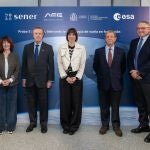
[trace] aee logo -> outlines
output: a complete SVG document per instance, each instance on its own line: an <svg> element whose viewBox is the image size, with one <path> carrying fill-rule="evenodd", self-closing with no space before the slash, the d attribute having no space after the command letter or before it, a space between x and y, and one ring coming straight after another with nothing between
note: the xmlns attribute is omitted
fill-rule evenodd
<svg viewBox="0 0 150 150"><path fill-rule="evenodd" d="M115 13L113 16L114 20L118 21L122 19L125 20L133 20L134 19L134 15L132 14L125 14Z"/></svg>

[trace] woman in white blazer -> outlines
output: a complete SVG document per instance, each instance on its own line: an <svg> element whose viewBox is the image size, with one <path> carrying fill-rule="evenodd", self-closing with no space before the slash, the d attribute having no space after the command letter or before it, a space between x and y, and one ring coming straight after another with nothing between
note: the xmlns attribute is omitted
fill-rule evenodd
<svg viewBox="0 0 150 150"><path fill-rule="evenodd" d="M72 135L77 131L79 127L81 122L82 106L82 99L83 83L82 78L84 71L86 59L86 54L85 47L76 43L78 39L78 35L76 29L74 28L70 28L67 32L66 37L67 43L63 45L60 46L58 52L58 59L57 57L58 66L60 77L60 121L63 129L63 133Z"/></svg>

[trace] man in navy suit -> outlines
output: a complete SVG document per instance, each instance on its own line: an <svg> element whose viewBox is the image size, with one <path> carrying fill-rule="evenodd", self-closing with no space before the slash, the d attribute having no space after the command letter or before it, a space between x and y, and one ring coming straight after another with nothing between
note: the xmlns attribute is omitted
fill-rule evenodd
<svg viewBox="0 0 150 150"><path fill-rule="evenodd" d="M149 132L150 130L149 126L150 108L150 25L149 23L145 21L142 21L138 23L137 28L137 33L139 37L131 41L129 50L128 55L128 66L132 81L133 81L134 93L135 102L136 102L138 108L139 118L139 126L136 128L131 130L132 133L134 133ZM150 142L150 134L148 134L144 140L146 142Z"/></svg>
<svg viewBox="0 0 150 150"><path fill-rule="evenodd" d="M54 61L53 57L54 55L53 51L52 46L47 44L42 41L44 35L44 31L43 28L39 27L35 27L33 30L33 34L34 42L33 42L29 44L25 45L23 53L22 68L22 77L23 81L22 82L22 86L26 88L27 98L27 106L29 115L30 123L30 124L26 130L26 132L31 132L37 125L37 104L39 104L40 116L41 132L46 134L47 130L48 112L48 88L51 88L53 80L54 80Z"/></svg>
<svg viewBox="0 0 150 150"><path fill-rule="evenodd" d="M110 112L110 105L112 109L111 114L111 118L113 129L116 135L120 137L122 136L122 132L120 128L120 127L119 106L121 98L121 94L123 86L123 73L125 72L126 66L126 58L124 50L120 48L115 46L115 43L117 38L115 32L111 30L108 30L105 34L105 38L106 44L103 48L96 49L94 59L93 67L96 73L97 77L97 82L100 99L101 117L102 126L101 127L99 131L100 134L104 134L109 130Z"/></svg>

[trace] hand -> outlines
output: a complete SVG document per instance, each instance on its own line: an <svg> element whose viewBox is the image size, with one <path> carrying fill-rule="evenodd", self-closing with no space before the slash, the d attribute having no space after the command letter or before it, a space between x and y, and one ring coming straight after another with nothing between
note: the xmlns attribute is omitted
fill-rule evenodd
<svg viewBox="0 0 150 150"><path fill-rule="evenodd" d="M22 87L26 87L26 80L22 80Z"/></svg>
<svg viewBox="0 0 150 150"><path fill-rule="evenodd" d="M76 77L72 77L72 81L73 83L78 79Z"/></svg>
<svg viewBox="0 0 150 150"><path fill-rule="evenodd" d="M142 78L142 77L138 75L136 78L137 80L141 80Z"/></svg>
<svg viewBox="0 0 150 150"><path fill-rule="evenodd" d="M10 80L8 78L7 80L3 80L2 83L3 86L9 86L10 82Z"/></svg>
<svg viewBox="0 0 150 150"><path fill-rule="evenodd" d="M47 88L51 88L52 86L52 82L48 81L47 84Z"/></svg>
<svg viewBox="0 0 150 150"><path fill-rule="evenodd" d="M134 79L138 78L136 77L140 75L139 74L138 70L131 70L130 73L132 78Z"/></svg>
<svg viewBox="0 0 150 150"><path fill-rule="evenodd" d="M69 84L73 84L74 83L72 79L72 77L67 77L66 80Z"/></svg>

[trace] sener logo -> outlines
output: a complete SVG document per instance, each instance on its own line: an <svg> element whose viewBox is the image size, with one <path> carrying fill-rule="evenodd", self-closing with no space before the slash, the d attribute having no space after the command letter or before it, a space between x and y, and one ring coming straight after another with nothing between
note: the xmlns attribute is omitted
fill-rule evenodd
<svg viewBox="0 0 150 150"><path fill-rule="evenodd" d="M36 20L37 18L37 14L15 14L9 13L5 13L5 19L6 21L10 20L8 21L13 20Z"/></svg>
<svg viewBox="0 0 150 150"><path fill-rule="evenodd" d="M113 16L114 20L118 21L123 20L133 20L134 19L134 15L132 14L125 14L115 13Z"/></svg>

